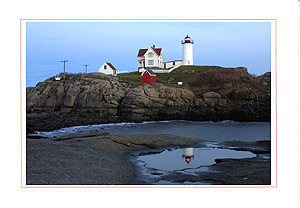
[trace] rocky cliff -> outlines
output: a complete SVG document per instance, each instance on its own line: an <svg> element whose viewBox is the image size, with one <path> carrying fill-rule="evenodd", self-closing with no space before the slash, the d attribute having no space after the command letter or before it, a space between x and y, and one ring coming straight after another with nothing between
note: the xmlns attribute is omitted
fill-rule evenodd
<svg viewBox="0 0 300 208"><path fill-rule="evenodd" d="M31 87L26 89L27 131L29 133L35 130L49 130L76 125L84 125L100 123L129 121L138 122L149 120L166 120L179 119L201 121L207 120L212 121L226 120L247 121L270 121L270 113L271 109L270 100L270 86L271 78L269 73L255 79L257 87L250 86L243 82L238 85L228 83L224 83L218 88L207 85L203 85L198 88L194 81L182 87L173 87L160 84L145 84L135 87L118 77L107 76L99 73L74 75L65 81L47 81L39 83L36 87Z"/></svg>

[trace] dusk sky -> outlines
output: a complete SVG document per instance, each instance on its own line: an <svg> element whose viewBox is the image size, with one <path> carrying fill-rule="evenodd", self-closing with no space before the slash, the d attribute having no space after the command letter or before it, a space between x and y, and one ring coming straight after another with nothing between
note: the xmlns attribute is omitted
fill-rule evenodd
<svg viewBox="0 0 300 208"><path fill-rule="evenodd" d="M84 64L89 64L88 72L96 72L104 62L111 62L118 71L137 71L137 53L140 48L147 48L155 44L156 47L163 48L164 57L163 62L182 59L182 46L180 42L188 34L195 42L193 49L195 65L206 65L228 67L235 67L242 66L247 67L249 73L259 75L271 71L271 23L267 22L28 22L26 26L26 86L35 86L38 82L42 81L63 71L63 64L60 60L69 60L66 64L66 72L75 73L81 73L85 72Z"/></svg>

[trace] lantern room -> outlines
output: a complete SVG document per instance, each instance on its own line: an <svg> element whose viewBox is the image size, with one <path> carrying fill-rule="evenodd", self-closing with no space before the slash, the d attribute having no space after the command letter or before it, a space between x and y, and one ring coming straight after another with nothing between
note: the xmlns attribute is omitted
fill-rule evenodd
<svg viewBox="0 0 300 208"><path fill-rule="evenodd" d="M192 40L191 39L188 35L184 38L185 39L181 41L182 44L191 43L189 44L194 44L194 41Z"/></svg>

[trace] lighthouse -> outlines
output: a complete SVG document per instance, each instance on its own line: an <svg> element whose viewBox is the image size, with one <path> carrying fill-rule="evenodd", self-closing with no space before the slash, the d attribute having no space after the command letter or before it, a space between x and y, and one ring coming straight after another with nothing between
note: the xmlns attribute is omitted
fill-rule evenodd
<svg viewBox="0 0 300 208"><path fill-rule="evenodd" d="M193 65L193 47L194 41L187 35L181 42L183 45L183 60L182 65Z"/></svg>

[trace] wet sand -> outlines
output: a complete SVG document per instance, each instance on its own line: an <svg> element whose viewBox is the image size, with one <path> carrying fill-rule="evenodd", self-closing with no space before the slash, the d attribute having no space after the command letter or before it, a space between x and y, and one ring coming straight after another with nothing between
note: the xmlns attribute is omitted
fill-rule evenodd
<svg viewBox="0 0 300 208"><path fill-rule="evenodd" d="M51 139L45 138L27 138L26 151L26 185L130 185L151 184L141 176L139 170L134 161L137 152L142 153L156 152L168 148L201 147L205 147L205 141L198 138L192 138L170 135L109 135L105 133L95 133L83 135L72 135L64 137ZM209 167L210 171L206 173L200 173L196 176L180 174L170 174L162 176L161 180L177 183L187 181L191 182L196 181L201 181L212 184L227 184L234 185L239 184L270 185L271 181L271 177L270 158L261 156L270 155L270 141L263 142L230 142L219 143L220 148L233 148L237 150L247 150L257 154L257 157L245 159L228 159L216 160L217 163Z"/></svg>

